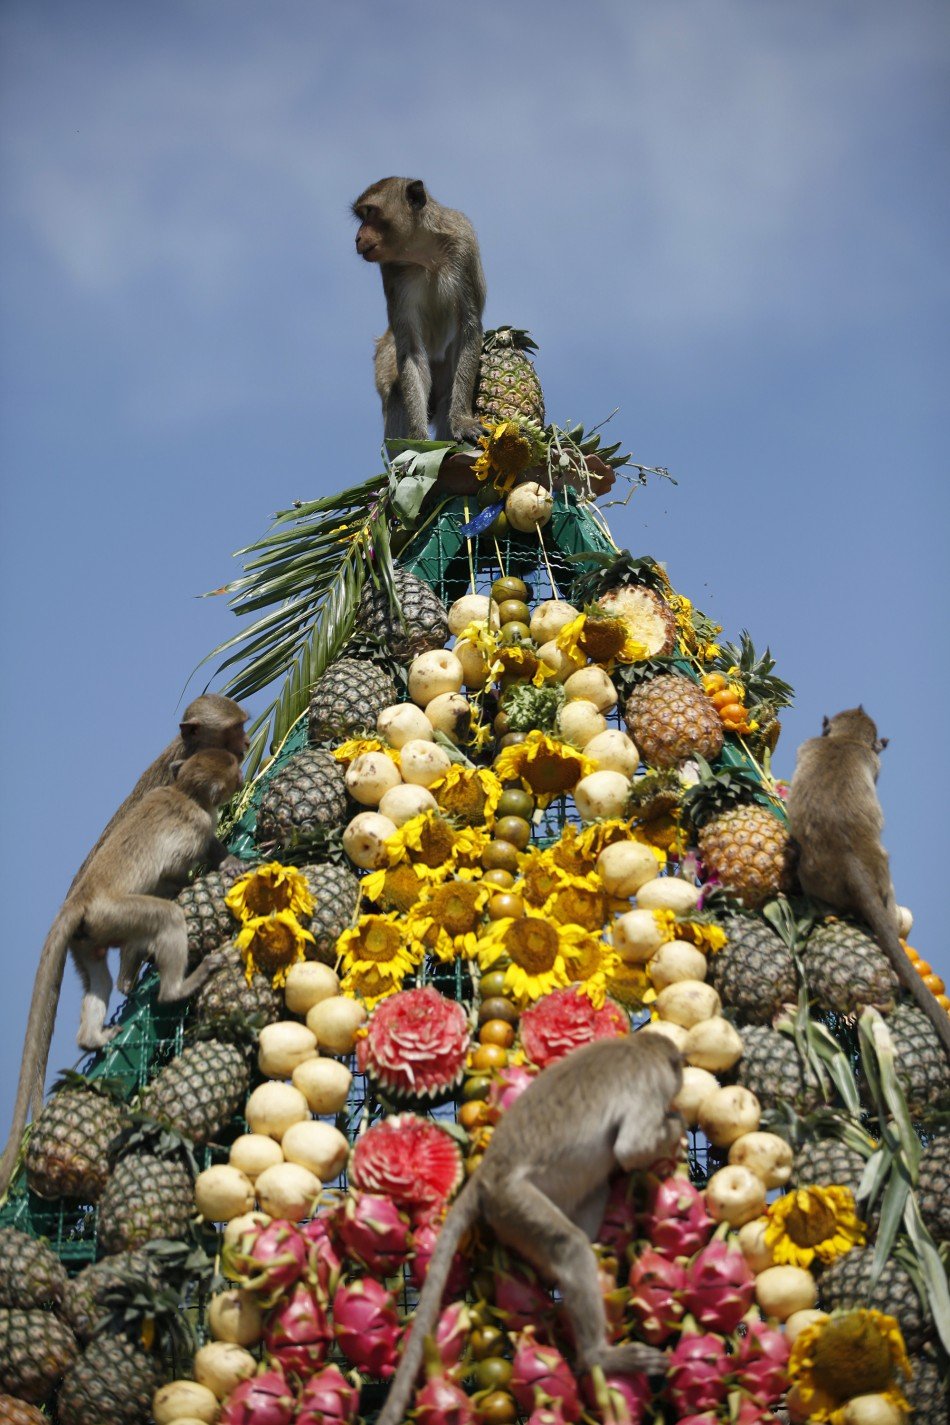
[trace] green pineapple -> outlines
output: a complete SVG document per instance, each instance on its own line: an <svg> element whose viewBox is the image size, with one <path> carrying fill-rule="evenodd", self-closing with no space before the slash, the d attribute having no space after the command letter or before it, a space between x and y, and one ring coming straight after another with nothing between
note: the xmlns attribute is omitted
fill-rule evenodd
<svg viewBox="0 0 950 1425"><path fill-rule="evenodd" d="M728 937L727 946L709 957L709 981L720 995L724 1007L739 1024L769 1024L783 1004L797 1001L797 979L793 957L780 937L758 917L730 916L721 924Z"/></svg>
<svg viewBox="0 0 950 1425"><path fill-rule="evenodd" d="M129 1122L128 1109L77 1076L68 1076L63 1085L53 1093L34 1124L26 1155L27 1182L31 1190L43 1198L74 1197L92 1204L98 1200L108 1176L108 1156L112 1144Z"/></svg>
<svg viewBox="0 0 950 1425"><path fill-rule="evenodd" d="M911 1360L933 1331L908 1272L894 1259L887 1260L874 1287L870 1287L874 1247L853 1249L822 1272L819 1282L820 1307L827 1311L869 1307L894 1317L899 1323Z"/></svg>
<svg viewBox="0 0 950 1425"><path fill-rule="evenodd" d="M308 864L302 868L314 900L314 911L311 919L301 918L301 922L315 938L315 944L307 946L307 956L333 966L336 962L336 942L340 934L353 924L359 900L360 881L345 865L329 862L324 864Z"/></svg>
<svg viewBox="0 0 950 1425"><path fill-rule="evenodd" d="M238 928L236 919L225 903L225 896L235 882L253 868L253 862L245 866L226 871L211 871L193 881L177 897L178 903L185 912L188 937L188 967L193 968L207 956L233 938Z"/></svg>
<svg viewBox="0 0 950 1425"><path fill-rule="evenodd" d="M399 604L398 610L392 607L386 588L367 579L362 589L356 617L355 635L365 635L393 658L407 662L421 652L444 647L449 637L447 611L429 584L404 568L396 567L393 572L393 581Z"/></svg>
<svg viewBox="0 0 950 1425"><path fill-rule="evenodd" d="M262 1025L275 1022L284 1015L284 1001L281 992L273 988L269 979L257 971L248 984L243 964L237 957L210 976L201 989L195 1002L196 1017L201 1022L209 1022L218 1019L229 1019L236 1015L260 1020Z"/></svg>
<svg viewBox="0 0 950 1425"><path fill-rule="evenodd" d="M98 1325L109 1312L100 1299L103 1293L131 1280L144 1283L157 1288L160 1278L156 1265L152 1258L144 1251L119 1252L88 1265L67 1283L62 1302L62 1315L80 1342L86 1343L91 1339Z"/></svg>
<svg viewBox="0 0 950 1425"><path fill-rule="evenodd" d="M743 1053L738 1065L737 1074L739 1083L754 1093L765 1109L773 1109L790 1102L802 1113L809 1112L817 1106L821 1099L819 1086L810 1067L804 1064L792 1039L767 1026L752 1025L742 1029Z"/></svg>
<svg viewBox="0 0 950 1425"><path fill-rule="evenodd" d="M61 1425L146 1425L151 1419L152 1394L161 1382L163 1373L159 1359L123 1334L103 1334L94 1338L66 1377L57 1400L57 1418Z"/></svg>
<svg viewBox="0 0 950 1425"><path fill-rule="evenodd" d="M683 804L696 832L697 844L708 876L714 875L750 909L757 909L788 888L790 877L790 839L785 822L769 801L762 805L765 793L753 775L744 769L728 768L714 774L699 758L703 771L699 783L686 794Z"/></svg>
<svg viewBox="0 0 950 1425"><path fill-rule="evenodd" d="M312 687L309 708L309 739L311 743L338 742L356 730L374 729L378 712L399 700L395 683L386 671L371 661L352 657L342 657L333 662Z"/></svg>
<svg viewBox="0 0 950 1425"><path fill-rule="evenodd" d="M810 995L819 1008L844 1015L857 1015L868 1005L883 1011L893 1008L898 990L898 982L884 954L870 937L853 923L830 917L813 929L804 946L803 963Z"/></svg>
<svg viewBox="0 0 950 1425"><path fill-rule="evenodd" d="M928 1229L937 1243L950 1242L950 1132L944 1132L936 1136L924 1149L920 1160L917 1193L921 1214Z"/></svg>
<svg viewBox="0 0 950 1425"><path fill-rule="evenodd" d="M50 1398L57 1383L69 1368L77 1354L77 1343L71 1330L51 1312L43 1310L0 1309L0 1389L32 1404L42 1404Z"/></svg>
<svg viewBox="0 0 950 1425"><path fill-rule="evenodd" d="M822 1186L839 1185L849 1188L856 1197L866 1165L866 1159L860 1152L834 1137L808 1140L795 1152L792 1181L797 1186L817 1185Z"/></svg>
<svg viewBox="0 0 950 1425"><path fill-rule="evenodd" d="M286 850L343 825L347 817L348 801L343 768L328 752L306 747L293 754L266 786L260 801L256 833L258 841L263 844L276 843L277 850Z"/></svg>
<svg viewBox="0 0 950 1425"><path fill-rule="evenodd" d="M894 1044L895 1069L911 1111L917 1113L947 1106L950 1101L950 1067L935 1030L923 1013L909 1003L902 1003L885 1019Z"/></svg>
<svg viewBox="0 0 950 1425"><path fill-rule="evenodd" d="M44 1242L14 1228L0 1229L0 1307L26 1309L57 1305L61 1301L67 1286L67 1275L59 1259Z"/></svg>
<svg viewBox="0 0 950 1425"><path fill-rule="evenodd" d="M475 414L483 424L492 426L505 421L528 421L541 428L545 423L544 399L541 385L529 353L537 351L537 345L526 330L504 326L484 332L474 407Z"/></svg>
<svg viewBox="0 0 950 1425"><path fill-rule="evenodd" d="M194 1212L193 1180L190 1174L179 1162L160 1157L153 1153L136 1153L119 1159L99 1202L99 1246L105 1253L115 1253L132 1249L157 1238L175 1238L183 1235Z"/></svg>
<svg viewBox="0 0 950 1425"><path fill-rule="evenodd" d="M950 1371L945 1361L941 1365L933 1345L925 1344L912 1360L913 1372L912 1379L904 1385L904 1391L912 1407L911 1425L945 1425L950 1416Z"/></svg>
<svg viewBox="0 0 950 1425"><path fill-rule="evenodd" d="M209 1038L190 1044L161 1070L141 1094L140 1107L146 1114L192 1140L196 1146L203 1146L220 1135L243 1103L247 1093L250 1076L245 1049L224 1040Z"/></svg>
<svg viewBox="0 0 950 1425"><path fill-rule="evenodd" d="M22 1400L0 1393L0 1425L48 1425L48 1417L38 1408Z"/></svg>

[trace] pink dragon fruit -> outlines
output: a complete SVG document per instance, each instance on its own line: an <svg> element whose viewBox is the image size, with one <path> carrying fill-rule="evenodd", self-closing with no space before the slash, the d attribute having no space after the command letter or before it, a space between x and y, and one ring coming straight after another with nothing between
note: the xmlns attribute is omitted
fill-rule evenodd
<svg viewBox="0 0 950 1425"><path fill-rule="evenodd" d="M346 1254L373 1273L385 1278L393 1275L402 1268L409 1251L409 1218L400 1212L391 1198L376 1194L357 1192L348 1194L334 1220L336 1234Z"/></svg>
<svg viewBox="0 0 950 1425"><path fill-rule="evenodd" d="M541 1404L535 1407L528 1418L525 1425L569 1425L558 1404L550 1405Z"/></svg>
<svg viewBox="0 0 950 1425"><path fill-rule="evenodd" d="M259 1296L263 1305L270 1305L301 1278L307 1266L307 1244L294 1223L280 1219L275 1219L264 1225L256 1225L243 1232L233 1247L224 1249L224 1263L226 1275L239 1284Z"/></svg>
<svg viewBox="0 0 950 1425"><path fill-rule="evenodd" d="M674 1334L684 1314L683 1298L687 1282L686 1268L679 1262L670 1260L648 1247L631 1265L629 1276L631 1295L629 1305L643 1340L654 1346L663 1345Z"/></svg>
<svg viewBox="0 0 950 1425"><path fill-rule="evenodd" d="M596 1240L613 1253L620 1262L624 1260L627 1249L636 1235L636 1216L631 1194L631 1177L620 1175L612 1183L603 1218Z"/></svg>
<svg viewBox="0 0 950 1425"><path fill-rule="evenodd" d="M575 1422L581 1414L581 1405L573 1372L562 1354L555 1346L537 1343L533 1329L528 1327L516 1339L509 1389L523 1413L528 1413L538 1402L557 1405L566 1420Z"/></svg>
<svg viewBox="0 0 950 1425"><path fill-rule="evenodd" d="M721 1417L717 1412L711 1411L704 1411L699 1413L679 1418L676 1425L722 1425ZM730 1425L732 1425L731 1416L730 1418Z"/></svg>
<svg viewBox="0 0 950 1425"><path fill-rule="evenodd" d="M584 1396L602 1425L640 1425L653 1394L645 1375L602 1375L598 1372L589 1374L584 1379Z"/></svg>
<svg viewBox="0 0 950 1425"><path fill-rule="evenodd" d="M306 1379L324 1363L333 1340L333 1332L324 1309L310 1285L298 1281L287 1299L278 1303L269 1314L264 1325L263 1339L269 1357L286 1374Z"/></svg>
<svg viewBox="0 0 950 1425"><path fill-rule="evenodd" d="M790 1353L788 1342L784 1332L760 1320L752 1319L746 1322L746 1333L736 1339L735 1373L739 1384L762 1404L767 1406L777 1403L788 1385L786 1370Z"/></svg>
<svg viewBox="0 0 950 1425"><path fill-rule="evenodd" d="M488 1098L489 1120L494 1124L537 1076L537 1072L520 1065L509 1065L497 1072L493 1077Z"/></svg>
<svg viewBox="0 0 950 1425"><path fill-rule="evenodd" d="M774 1425L776 1417L771 1410L759 1401L743 1392L730 1392L730 1425Z"/></svg>
<svg viewBox="0 0 950 1425"><path fill-rule="evenodd" d="M419 1219L413 1231L412 1242L414 1253L409 1265L410 1277L415 1286L421 1291L440 1229L440 1221L430 1213ZM458 1251L453 1257L442 1298L463 1295L470 1280L470 1268L466 1259Z"/></svg>
<svg viewBox="0 0 950 1425"><path fill-rule="evenodd" d="M324 1213L303 1225L300 1230L307 1247L308 1263L307 1271L319 1298L324 1304L328 1304L337 1286L342 1270L342 1261L332 1234L333 1222L330 1214Z"/></svg>
<svg viewBox="0 0 950 1425"><path fill-rule="evenodd" d="M219 1425L290 1425L294 1418L296 1403L284 1377L277 1371L268 1371L258 1376L241 1382L229 1396L219 1416Z"/></svg>
<svg viewBox="0 0 950 1425"><path fill-rule="evenodd" d="M685 1175L673 1174L663 1179L652 1181L642 1219L642 1228L651 1245L669 1258L691 1256L707 1243L712 1233L714 1224L708 1213L703 1195Z"/></svg>
<svg viewBox="0 0 950 1425"><path fill-rule="evenodd" d="M456 1301L444 1308L438 1319L434 1333L435 1345L441 1365L445 1373L455 1379L455 1368L462 1362L471 1334L472 1322L470 1309L464 1301Z"/></svg>
<svg viewBox="0 0 950 1425"><path fill-rule="evenodd" d="M686 1270L686 1307L702 1325L724 1335L733 1331L748 1311L753 1299L755 1278L740 1250L717 1238L711 1242L692 1259Z"/></svg>
<svg viewBox="0 0 950 1425"><path fill-rule="evenodd" d="M357 1416L359 1405L359 1390L350 1383L334 1363L324 1367L309 1379L301 1394L295 1425L349 1425Z"/></svg>
<svg viewBox="0 0 950 1425"><path fill-rule="evenodd" d="M500 1253L493 1270L493 1284L494 1312L501 1320L507 1330L518 1332L528 1327L534 1327L542 1339L545 1335L544 1323L550 1321L554 1313L554 1304L548 1290L535 1279L529 1268L511 1265L507 1268L501 1264L507 1258Z"/></svg>
<svg viewBox="0 0 950 1425"><path fill-rule="evenodd" d="M670 1355L666 1390L672 1403L681 1416L717 1409L726 1398L727 1390L725 1379L732 1363L726 1352L726 1344L720 1336L709 1333L702 1334L695 1332L693 1323L688 1317L686 1327Z"/></svg>
<svg viewBox="0 0 950 1425"><path fill-rule="evenodd" d="M364 1373L385 1379L393 1375L398 1356L398 1347L401 1331L392 1294L371 1277L353 1281L342 1281L337 1287L333 1300L333 1320L336 1339L349 1364Z"/></svg>
<svg viewBox="0 0 950 1425"><path fill-rule="evenodd" d="M476 1408L470 1396L460 1387L440 1374L428 1379L416 1393L413 1412L414 1425L473 1425L478 1418Z"/></svg>

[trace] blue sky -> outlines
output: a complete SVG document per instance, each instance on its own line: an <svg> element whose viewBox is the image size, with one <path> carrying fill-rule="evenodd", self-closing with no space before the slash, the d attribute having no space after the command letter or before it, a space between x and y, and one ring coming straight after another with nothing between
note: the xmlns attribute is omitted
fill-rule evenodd
<svg viewBox="0 0 950 1425"><path fill-rule="evenodd" d="M348 203L371 180L393 172L423 177L438 199L466 211L478 229L488 281L487 325L511 322L534 332L550 418L594 422L621 407L611 426L642 463L668 465L680 483L651 489L610 515L618 543L665 561L675 584L736 636L746 626L798 691L775 762L789 776L797 743L819 731L821 716L862 700L890 739L880 786L898 896L916 912L913 944L950 978L944 903L946 538L948 341L947 166L950 11L926 0L787 3L729 0L352 4L87 0L82 4L8 0L0 12L0 449L2 461L0 644L6 686L0 730L5 987L0 1018L0 1121L7 1121L36 954L76 866L141 769L171 737L190 670L238 626L223 601L195 599L238 572L230 553L265 531L272 511L359 481L378 469L379 415L371 373L372 338L385 326L379 276L355 259ZM52 1064L72 1064L79 993L68 970Z"/></svg>

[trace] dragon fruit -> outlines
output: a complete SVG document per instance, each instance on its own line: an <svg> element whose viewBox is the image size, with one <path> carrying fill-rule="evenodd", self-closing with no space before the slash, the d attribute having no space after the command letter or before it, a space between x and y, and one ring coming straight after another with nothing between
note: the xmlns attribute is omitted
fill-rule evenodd
<svg viewBox="0 0 950 1425"><path fill-rule="evenodd" d="M722 1425L721 1417L717 1412L711 1411L704 1411L699 1413L679 1418L676 1425ZM730 1425L732 1425L731 1417L730 1419Z"/></svg>
<svg viewBox="0 0 950 1425"><path fill-rule="evenodd" d="M324 1309L309 1285L299 1281L287 1298L276 1305L265 1320L263 1338L269 1357L286 1374L296 1376L302 1380L307 1378L324 1363L333 1340L333 1332Z"/></svg>
<svg viewBox="0 0 950 1425"><path fill-rule="evenodd" d="M420 1291L427 1275L432 1254L439 1234L440 1224L432 1214L427 1214L417 1221L412 1238L414 1254L410 1261L409 1271L412 1282ZM470 1269L467 1261L458 1251L453 1257L443 1296L453 1297L464 1294L470 1278Z"/></svg>
<svg viewBox="0 0 950 1425"><path fill-rule="evenodd" d="M714 1224L707 1210L703 1194L682 1174L673 1174L663 1179L652 1181L642 1219L642 1228L651 1245L669 1258L691 1256L707 1243L712 1233Z"/></svg>
<svg viewBox="0 0 950 1425"><path fill-rule="evenodd" d="M527 1267L501 1265L507 1260L507 1254L499 1253L493 1271L493 1312L500 1318L506 1329L517 1332L529 1327L537 1329L543 1334L542 1323L553 1316L554 1304L548 1291L534 1276Z"/></svg>
<svg viewBox="0 0 950 1425"><path fill-rule="evenodd" d="M730 1392L730 1425L774 1425L776 1418L772 1411L759 1401L742 1392Z"/></svg>
<svg viewBox="0 0 950 1425"><path fill-rule="evenodd" d="M748 1311L754 1295L755 1278L740 1250L717 1238L711 1242L692 1259L687 1268L685 1299L687 1308L703 1326L725 1335L733 1331Z"/></svg>
<svg viewBox="0 0 950 1425"><path fill-rule="evenodd" d="M441 1365L445 1373L455 1378L454 1368L463 1360L473 1327L470 1309L464 1301L455 1301L443 1309L438 1319L434 1333L435 1345Z"/></svg>
<svg viewBox="0 0 950 1425"><path fill-rule="evenodd" d="M333 1223L329 1214L324 1214L310 1220L299 1229L307 1248L308 1274L321 1301L328 1305L338 1283L342 1270L342 1261L331 1234Z"/></svg>
<svg viewBox="0 0 950 1425"><path fill-rule="evenodd" d="M359 1406L359 1390L350 1383L334 1363L324 1367L309 1379L301 1394L295 1425L347 1425L356 1418Z"/></svg>
<svg viewBox="0 0 950 1425"><path fill-rule="evenodd" d="M294 1418L296 1403L284 1377L277 1371L268 1371L258 1376L241 1382L229 1396L219 1416L219 1425L290 1425Z"/></svg>
<svg viewBox="0 0 950 1425"><path fill-rule="evenodd" d="M401 1331L392 1294L371 1277L355 1281L342 1281L337 1287L333 1300L333 1320L336 1339L349 1364L364 1373L385 1379L393 1375L398 1355L398 1347Z"/></svg>
<svg viewBox="0 0 950 1425"><path fill-rule="evenodd" d="M622 1262L625 1257L627 1249L636 1235L636 1217L630 1191L632 1178L621 1175L614 1180L608 1197L602 1222L596 1240L609 1250Z"/></svg>
<svg viewBox="0 0 950 1425"><path fill-rule="evenodd" d="M539 1404L531 1413L527 1420L525 1425L569 1425L558 1404L552 1405Z"/></svg>
<svg viewBox="0 0 950 1425"><path fill-rule="evenodd" d="M528 1413L537 1402L556 1404L567 1421L577 1421L581 1412L581 1405L573 1373L565 1358L555 1346L538 1343L534 1330L528 1327L518 1337L515 1344L509 1389L523 1413Z"/></svg>
<svg viewBox="0 0 950 1425"><path fill-rule="evenodd" d="M602 1425L640 1425L652 1396L652 1391L645 1375L605 1375L601 1372L592 1372L585 1377L583 1384L585 1399Z"/></svg>
<svg viewBox="0 0 950 1425"><path fill-rule="evenodd" d="M670 1260L651 1248L646 1248L631 1266L629 1276L631 1295L629 1305L642 1339L651 1345L659 1346L667 1342L677 1328L684 1314L683 1299L687 1284L687 1271L680 1262Z"/></svg>
<svg viewBox="0 0 950 1425"><path fill-rule="evenodd" d="M337 1237L347 1255L379 1277L390 1277L400 1270L408 1255L409 1247L409 1219L400 1212L391 1198L376 1194L357 1192L348 1194L334 1220Z"/></svg>
<svg viewBox="0 0 950 1425"><path fill-rule="evenodd" d="M294 1223L280 1219L275 1219L264 1225L254 1225L242 1234L233 1247L224 1249L224 1269L228 1277L259 1296L263 1305L269 1306L300 1279L307 1267L307 1244Z"/></svg>
<svg viewBox="0 0 950 1425"><path fill-rule="evenodd" d="M715 1409L724 1402L727 1392L725 1378L732 1365L723 1338L710 1333L700 1334L693 1329L694 1323L687 1317L687 1324L678 1342L670 1354L666 1390L672 1403L681 1416Z"/></svg>
<svg viewBox="0 0 950 1425"><path fill-rule="evenodd" d="M471 1398L461 1387L453 1383L444 1376L437 1375L428 1379L416 1393L413 1414L415 1425L473 1425L478 1418L476 1408Z"/></svg>
<svg viewBox="0 0 950 1425"><path fill-rule="evenodd" d="M488 1098L489 1121L495 1123L537 1076L537 1072L520 1065L508 1065L497 1072L493 1077Z"/></svg>
<svg viewBox="0 0 950 1425"><path fill-rule="evenodd" d="M762 1404L768 1406L776 1403L787 1387L787 1368L790 1352L788 1342L784 1332L760 1320L753 1319L746 1322L746 1333L736 1340L735 1373L739 1384Z"/></svg>

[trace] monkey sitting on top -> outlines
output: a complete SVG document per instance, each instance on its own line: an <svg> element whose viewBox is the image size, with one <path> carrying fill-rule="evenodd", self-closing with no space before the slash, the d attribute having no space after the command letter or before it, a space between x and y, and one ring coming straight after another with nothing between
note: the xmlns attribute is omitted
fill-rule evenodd
<svg viewBox="0 0 950 1425"><path fill-rule="evenodd" d="M482 318L487 293L475 231L466 216L433 200L420 179L386 177L367 188L351 207L360 224L356 237L356 251L366 261L380 264L390 329L376 343L375 378L383 409L385 438L427 439L430 419L438 439L474 442L482 428L472 411L482 343Z"/></svg>

